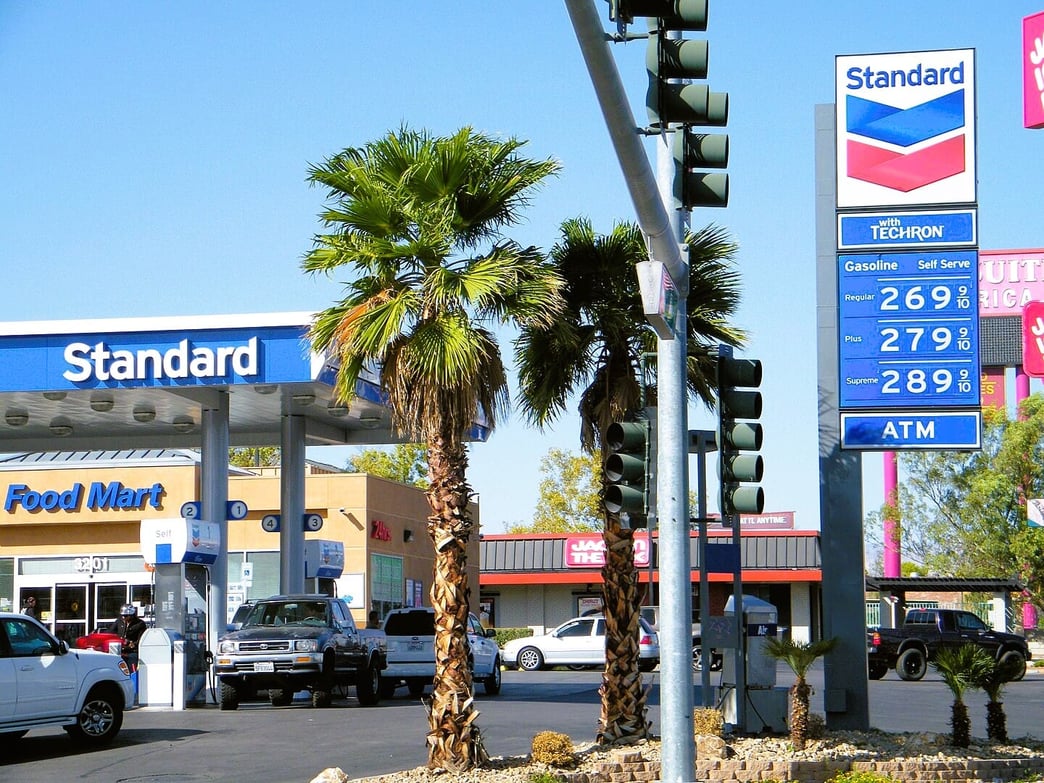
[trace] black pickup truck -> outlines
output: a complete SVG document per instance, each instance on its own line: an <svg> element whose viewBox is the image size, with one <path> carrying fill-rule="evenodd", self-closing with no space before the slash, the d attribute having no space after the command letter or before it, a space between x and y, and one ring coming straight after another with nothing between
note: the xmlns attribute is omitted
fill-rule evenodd
<svg viewBox="0 0 1044 783"><path fill-rule="evenodd" d="M939 649L973 643L988 650L999 660L1019 660L1021 667L1015 679L1022 679L1025 673L1026 663L1031 657L1025 638L1012 634L994 631L972 612L952 609L917 609L908 611L902 628L872 628L867 630L868 672L870 679L879 679L893 666L900 678L907 681L917 681L924 677L929 661L933 661Z"/></svg>

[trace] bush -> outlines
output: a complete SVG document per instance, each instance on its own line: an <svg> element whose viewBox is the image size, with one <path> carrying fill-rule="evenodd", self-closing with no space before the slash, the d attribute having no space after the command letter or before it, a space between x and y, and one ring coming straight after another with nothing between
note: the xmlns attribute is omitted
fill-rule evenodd
<svg viewBox="0 0 1044 783"><path fill-rule="evenodd" d="M699 707L694 710L693 719L695 736L722 736L724 725L723 715L721 711L713 708L709 708Z"/></svg>
<svg viewBox="0 0 1044 783"><path fill-rule="evenodd" d="M556 774L548 772L539 772L535 773L531 773L527 779L527 783L561 783L561 778Z"/></svg>
<svg viewBox="0 0 1044 783"><path fill-rule="evenodd" d="M535 736L532 743L532 759L537 762L560 768L573 768L576 764L576 758L573 751L573 744L568 735L550 731L544 731Z"/></svg>
<svg viewBox="0 0 1044 783"><path fill-rule="evenodd" d="M524 628L496 628L494 638L497 644L502 648L506 642L519 638L533 636L533 632L531 628L526 627Z"/></svg>
<svg viewBox="0 0 1044 783"><path fill-rule="evenodd" d="M896 779L880 773L868 771L848 771L840 773L828 781L828 783L900 783Z"/></svg>

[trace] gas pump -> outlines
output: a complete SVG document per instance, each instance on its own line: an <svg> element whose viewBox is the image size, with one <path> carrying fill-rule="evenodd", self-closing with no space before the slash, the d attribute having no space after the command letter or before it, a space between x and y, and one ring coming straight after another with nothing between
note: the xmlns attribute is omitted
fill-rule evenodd
<svg viewBox="0 0 1044 783"><path fill-rule="evenodd" d="M155 627L145 632L139 645L139 701L143 704L170 704L176 709L205 703L208 666L207 651L209 572L207 565L215 562L219 548L219 528L217 524L196 519L142 520L140 534L143 558L155 566Z"/></svg>
<svg viewBox="0 0 1044 783"><path fill-rule="evenodd" d="M778 610L773 604L752 596L742 595L743 622L739 642L742 652L741 658L745 667L743 681L745 685L745 725L738 728L749 733L759 733L765 729L779 733L786 733L788 723L788 689L776 687L776 660L766 653L767 639L776 636L778 629ZM735 655L726 655L723 660L722 683L724 690L723 714L725 722L738 727L741 716ZM734 596L730 596L725 607L725 617L735 618Z"/></svg>
<svg viewBox="0 0 1044 783"><path fill-rule="evenodd" d="M305 591L336 597L336 579L342 575L344 567L344 544L340 541L314 539L305 541Z"/></svg>

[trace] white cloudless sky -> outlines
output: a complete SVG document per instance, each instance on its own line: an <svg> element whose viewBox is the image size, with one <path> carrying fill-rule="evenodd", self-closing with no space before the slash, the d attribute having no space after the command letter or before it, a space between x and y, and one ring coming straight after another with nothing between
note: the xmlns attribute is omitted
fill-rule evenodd
<svg viewBox="0 0 1044 783"><path fill-rule="evenodd" d="M323 193L306 185L307 167L348 146L362 145L403 124L447 134L466 124L487 133L527 139L526 154L560 160L563 172L538 193L512 237L547 249L554 243L562 219L586 215L600 232L635 215L563 3L479 2L202 2L160 3L4 0L0 5L0 251L7 281L2 321L320 310L337 298L343 281L305 277L299 265L316 231ZM965 48L977 50L980 244L983 249L1044 247L1044 132L1022 129L1020 51L1021 17L1044 9L1044 1L886 0L875 2L738 3L710 0L710 86L730 94L730 207L693 213L694 228L712 221L728 228L739 243L744 293L738 324L751 333L747 355L764 361L767 511L795 511L798 528L819 528L813 138L814 106L833 102L835 54ZM538 433L513 416L472 453L469 477L480 498L484 528L494 533L506 523L530 522L536 501L540 459L550 447L578 450L579 425L573 408L554 428ZM614 55L638 122L644 125L645 42L614 45ZM877 509L882 501L880 455L864 456L864 508ZM343 465L349 449L315 449L312 457ZM712 413L693 407L688 427L710 429ZM597 2L607 28L609 3Z"/></svg>

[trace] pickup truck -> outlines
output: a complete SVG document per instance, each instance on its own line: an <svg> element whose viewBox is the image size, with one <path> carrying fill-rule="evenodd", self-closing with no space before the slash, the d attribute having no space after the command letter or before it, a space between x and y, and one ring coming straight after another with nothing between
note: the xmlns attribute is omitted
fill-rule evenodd
<svg viewBox="0 0 1044 783"><path fill-rule="evenodd" d="M296 691L310 690L313 707L328 707L336 687L354 685L360 705L371 706L378 704L380 693L380 676L387 663L383 634L378 631L360 632L344 600L320 594L303 595L279 595L257 601L239 629L221 637L214 663L214 672L220 683L220 709L233 710L258 690L267 689L272 706L289 705Z"/></svg>
<svg viewBox="0 0 1044 783"><path fill-rule="evenodd" d="M972 643L988 650L998 661L1013 660L1020 662L1021 666L1015 679L1022 679L1025 673L1026 662L1032 658L1025 638L1012 634L994 631L972 612L952 609L915 609L907 612L902 628L870 628L867 632L868 672L870 679L879 679L893 666L900 678L907 681L917 681L924 677L929 662L933 660L940 649Z"/></svg>

